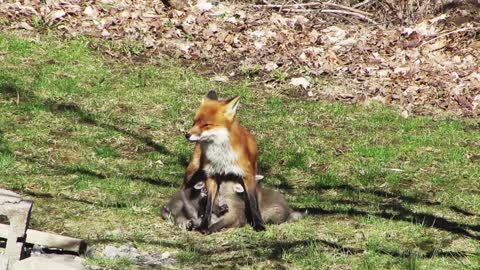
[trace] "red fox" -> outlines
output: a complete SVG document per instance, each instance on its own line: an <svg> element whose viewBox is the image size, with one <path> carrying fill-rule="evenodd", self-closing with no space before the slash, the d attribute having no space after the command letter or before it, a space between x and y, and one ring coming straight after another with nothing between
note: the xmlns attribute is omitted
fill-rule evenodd
<svg viewBox="0 0 480 270"><path fill-rule="evenodd" d="M241 126L235 118L239 102L239 97L232 98L227 100L219 100L215 92L211 90L203 100L195 116L193 126L186 135L187 140L196 143L191 161L187 167L185 174L183 188L193 185L190 180L196 173L203 171L206 177L207 199L205 210L199 230L207 230L211 220L212 209L221 179L225 177L229 178L234 177L241 178L245 191L245 199L249 221L254 229L258 231L265 229L259 209L257 200L255 176L257 172L257 162L258 150L256 142L253 136L248 130Z"/></svg>

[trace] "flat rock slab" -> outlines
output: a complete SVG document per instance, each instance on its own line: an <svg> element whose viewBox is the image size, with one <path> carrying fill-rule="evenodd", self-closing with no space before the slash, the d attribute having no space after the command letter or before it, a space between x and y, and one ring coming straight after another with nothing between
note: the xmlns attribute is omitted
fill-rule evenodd
<svg viewBox="0 0 480 270"><path fill-rule="evenodd" d="M19 195L14 192L8 190L2 189L0 189L0 205L7 203L17 203L21 201L22 199Z"/></svg>
<svg viewBox="0 0 480 270"><path fill-rule="evenodd" d="M177 260L174 255L168 252L151 254L138 251L137 249L133 247L128 245L118 247L112 246L106 246L103 251L102 255L105 257L110 259L127 258L133 262L138 265L154 267L159 267L173 264L177 262Z"/></svg>
<svg viewBox="0 0 480 270"><path fill-rule="evenodd" d="M88 270L83 264L81 258L76 256L70 255L39 255L37 256L33 256L18 262L13 265L12 270L74 270Z"/></svg>

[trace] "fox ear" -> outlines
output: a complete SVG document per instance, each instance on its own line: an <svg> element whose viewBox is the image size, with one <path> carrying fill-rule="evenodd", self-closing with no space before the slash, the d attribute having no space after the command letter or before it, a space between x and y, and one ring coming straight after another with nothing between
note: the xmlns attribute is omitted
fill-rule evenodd
<svg viewBox="0 0 480 270"><path fill-rule="evenodd" d="M212 90L210 90L207 94L202 100L202 103L204 103L207 99L212 100L218 100L218 98L216 92Z"/></svg>
<svg viewBox="0 0 480 270"><path fill-rule="evenodd" d="M226 115L232 118L236 115L236 112L240 103L239 102L240 97L235 97L233 98L227 101L227 102L225 110L225 115Z"/></svg>
<svg viewBox="0 0 480 270"><path fill-rule="evenodd" d="M237 185L236 183L233 187L233 190L237 193L243 193L244 191L244 189L242 185L237 183Z"/></svg>
<svg viewBox="0 0 480 270"><path fill-rule="evenodd" d="M199 182L194 185L194 189L195 189L199 190L204 188L205 184L203 181L201 181Z"/></svg>
<svg viewBox="0 0 480 270"><path fill-rule="evenodd" d="M217 94L214 90L211 90L207 93L206 97L213 100L218 100Z"/></svg>
<svg viewBox="0 0 480 270"><path fill-rule="evenodd" d="M265 177L262 175L255 175L255 181L257 181L257 182L263 179Z"/></svg>

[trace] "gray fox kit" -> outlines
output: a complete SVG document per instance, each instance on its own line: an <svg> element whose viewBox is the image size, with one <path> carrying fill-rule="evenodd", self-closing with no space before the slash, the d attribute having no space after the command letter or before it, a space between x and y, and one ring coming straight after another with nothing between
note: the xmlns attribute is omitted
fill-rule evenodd
<svg viewBox="0 0 480 270"><path fill-rule="evenodd" d="M227 211L223 216L219 216L219 220L211 225L209 228L209 232L217 232L224 228L232 228L244 226L246 222L245 207L245 203L243 199L243 194L244 190L241 184L233 181L225 181L220 184L218 196L214 206L214 212L218 212L215 208L226 205ZM283 195L279 192L272 189L264 188L257 186L257 193L260 212L265 223L274 224L279 224L287 221L300 219L308 213L303 213L292 210L288 205Z"/></svg>

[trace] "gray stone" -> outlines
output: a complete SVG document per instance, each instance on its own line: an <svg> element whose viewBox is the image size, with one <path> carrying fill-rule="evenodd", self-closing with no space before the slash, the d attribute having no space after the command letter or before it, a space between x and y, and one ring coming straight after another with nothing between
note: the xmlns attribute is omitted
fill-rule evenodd
<svg viewBox="0 0 480 270"><path fill-rule="evenodd" d="M113 246L106 246L102 252L104 257L111 259L118 258L119 256L119 252L117 247Z"/></svg>
<svg viewBox="0 0 480 270"><path fill-rule="evenodd" d="M168 252L164 252L166 253L158 254L159 253L143 255L140 260L138 264L149 266L169 265L173 264L177 262L176 258L170 253Z"/></svg>
<svg viewBox="0 0 480 270"><path fill-rule="evenodd" d="M176 259L171 253L167 252L159 254L160 253L155 253L151 254L147 253L141 253L135 248L131 246L122 246L118 247L112 246L106 246L102 253L106 258L113 259L124 257L134 262L138 265L152 266L167 265L171 264L176 263Z"/></svg>
<svg viewBox="0 0 480 270"><path fill-rule="evenodd" d="M107 246L104 248L103 255L106 257L112 259L118 258L125 257L133 261L138 261L140 257L140 254L136 248L129 246L122 246L118 247L112 246Z"/></svg>

